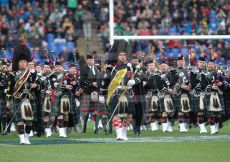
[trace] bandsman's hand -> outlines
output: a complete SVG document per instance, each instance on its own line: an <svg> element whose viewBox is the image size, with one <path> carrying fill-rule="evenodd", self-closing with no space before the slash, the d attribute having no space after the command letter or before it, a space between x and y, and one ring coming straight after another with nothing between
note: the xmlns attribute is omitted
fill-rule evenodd
<svg viewBox="0 0 230 162"><path fill-rule="evenodd" d="M94 82L91 84L95 87L97 87L97 82Z"/></svg>
<svg viewBox="0 0 230 162"><path fill-rule="evenodd" d="M81 94L80 90L79 92L78 90L75 94L75 96L80 96Z"/></svg>
<svg viewBox="0 0 230 162"><path fill-rule="evenodd" d="M213 84L212 89L217 90L218 88L218 86L214 85Z"/></svg>
<svg viewBox="0 0 230 162"><path fill-rule="evenodd" d="M52 93L52 92L48 90L47 89L46 94L51 95Z"/></svg>
<svg viewBox="0 0 230 162"><path fill-rule="evenodd" d="M38 85L35 83L31 83L31 88L37 88Z"/></svg>
<svg viewBox="0 0 230 162"><path fill-rule="evenodd" d="M181 86L181 90L182 89L189 91L190 90L190 86L185 84L182 84Z"/></svg>
<svg viewBox="0 0 230 162"><path fill-rule="evenodd" d="M66 85L66 89L71 90L73 89L73 86L71 85Z"/></svg>

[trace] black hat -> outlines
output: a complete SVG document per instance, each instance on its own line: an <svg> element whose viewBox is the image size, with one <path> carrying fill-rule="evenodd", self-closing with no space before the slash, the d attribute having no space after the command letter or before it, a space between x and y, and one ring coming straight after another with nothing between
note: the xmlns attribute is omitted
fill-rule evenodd
<svg viewBox="0 0 230 162"><path fill-rule="evenodd" d="M69 63L69 68L75 67L76 69L76 64L71 63L70 65Z"/></svg>
<svg viewBox="0 0 230 162"><path fill-rule="evenodd" d="M44 63L44 65L46 65L51 66L51 62L48 60L47 59Z"/></svg>
<svg viewBox="0 0 230 162"><path fill-rule="evenodd" d="M215 59L211 58L207 61L210 62L211 62L215 63Z"/></svg>
<svg viewBox="0 0 230 162"><path fill-rule="evenodd" d="M94 59L93 55L87 55L86 58L89 59Z"/></svg>
<svg viewBox="0 0 230 162"><path fill-rule="evenodd" d="M167 59L159 59L158 62L160 64L167 64L168 63Z"/></svg>
<svg viewBox="0 0 230 162"><path fill-rule="evenodd" d="M205 57L199 57L198 61L204 61L205 63Z"/></svg>
<svg viewBox="0 0 230 162"><path fill-rule="evenodd" d="M155 62L151 59L150 59L149 60L148 59L146 63L148 64L151 64Z"/></svg>
<svg viewBox="0 0 230 162"><path fill-rule="evenodd" d="M182 60L184 60L184 58L183 54L180 54L179 56L178 54L177 61Z"/></svg>
<svg viewBox="0 0 230 162"><path fill-rule="evenodd" d="M125 53L127 56L129 53L129 43L127 41L123 40L115 40L109 53L108 60L106 60L106 63L109 64L113 64L117 63L118 55L121 53Z"/></svg>
<svg viewBox="0 0 230 162"><path fill-rule="evenodd" d="M24 60L29 61L31 58L31 53L29 49L26 45L22 44L24 45L17 45L14 50L13 55L12 65L12 69L13 71L17 71L19 69L18 64L19 61Z"/></svg>
<svg viewBox="0 0 230 162"><path fill-rule="evenodd" d="M131 60L132 59L133 60L138 59L137 56L132 56Z"/></svg>
<svg viewBox="0 0 230 162"><path fill-rule="evenodd" d="M62 62L58 60L55 62L55 65L62 65Z"/></svg>

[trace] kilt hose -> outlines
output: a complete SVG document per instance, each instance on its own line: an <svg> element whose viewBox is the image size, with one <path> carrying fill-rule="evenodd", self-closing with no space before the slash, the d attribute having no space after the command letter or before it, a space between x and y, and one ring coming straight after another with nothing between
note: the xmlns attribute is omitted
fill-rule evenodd
<svg viewBox="0 0 230 162"><path fill-rule="evenodd" d="M83 94L80 99L80 111L86 114L87 113L91 113L97 110L98 106L98 102L94 102L91 100L91 96L87 94Z"/></svg>

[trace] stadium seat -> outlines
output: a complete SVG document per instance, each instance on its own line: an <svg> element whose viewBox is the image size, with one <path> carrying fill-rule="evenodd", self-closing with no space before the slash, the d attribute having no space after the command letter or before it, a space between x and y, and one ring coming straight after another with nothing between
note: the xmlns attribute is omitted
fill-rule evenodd
<svg viewBox="0 0 230 162"><path fill-rule="evenodd" d="M171 27L170 29L169 27L169 35L173 35L177 34L177 31L175 27Z"/></svg>
<svg viewBox="0 0 230 162"><path fill-rule="evenodd" d="M66 42L66 46L67 50L68 53L73 52L73 50L75 46L74 42Z"/></svg>
<svg viewBox="0 0 230 162"><path fill-rule="evenodd" d="M173 48L172 47L171 52L174 56L175 57L177 57L180 52L180 49L177 48Z"/></svg>
<svg viewBox="0 0 230 162"><path fill-rule="evenodd" d="M184 56L186 56L190 53L189 52L188 48L183 48L182 47L181 52Z"/></svg>
<svg viewBox="0 0 230 162"><path fill-rule="evenodd" d="M54 40L54 36L55 38L54 34L47 34L46 39L48 43L51 42L55 41Z"/></svg>

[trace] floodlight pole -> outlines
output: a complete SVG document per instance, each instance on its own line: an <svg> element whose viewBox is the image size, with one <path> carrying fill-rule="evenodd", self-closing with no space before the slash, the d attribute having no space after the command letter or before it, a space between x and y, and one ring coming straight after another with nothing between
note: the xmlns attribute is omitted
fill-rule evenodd
<svg viewBox="0 0 230 162"><path fill-rule="evenodd" d="M109 23L110 37L110 44L111 46L114 42L114 1L113 0L109 0Z"/></svg>

